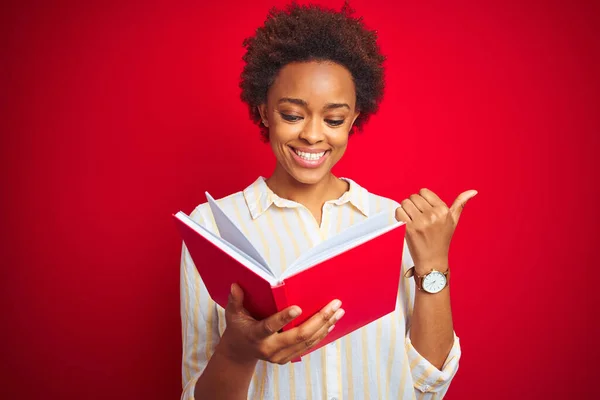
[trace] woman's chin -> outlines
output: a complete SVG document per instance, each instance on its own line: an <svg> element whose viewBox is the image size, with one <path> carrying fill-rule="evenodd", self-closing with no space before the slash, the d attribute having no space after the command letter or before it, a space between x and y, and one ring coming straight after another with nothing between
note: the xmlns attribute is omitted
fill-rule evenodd
<svg viewBox="0 0 600 400"><path fill-rule="evenodd" d="M290 174L294 179L300 183L308 185L319 183L321 181L329 174L329 170L325 168L307 169L301 168L303 169L294 169Z"/></svg>

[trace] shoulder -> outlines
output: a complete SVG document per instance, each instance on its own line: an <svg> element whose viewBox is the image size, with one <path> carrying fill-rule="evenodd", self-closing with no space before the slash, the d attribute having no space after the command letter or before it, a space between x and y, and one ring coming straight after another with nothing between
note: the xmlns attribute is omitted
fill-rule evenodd
<svg viewBox="0 0 600 400"><path fill-rule="evenodd" d="M395 211L400 205L396 200L380 195L373 193L369 192L369 198L370 208L374 213L378 213L384 211Z"/></svg>
<svg viewBox="0 0 600 400"><path fill-rule="evenodd" d="M367 188L362 186L354 180L347 178L342 178L349 181L353 196L359 200L367 203L369 208L369 214L374 214L386 211L393 211L401 205L395 200L376 193L370 192Z"/></svg>
<svg viewBox="0 0 600 400"><path fill-rule="evenodd" d="M257 208L267 208L270 199L269 190L265 182L264 177L260 176L242 190L220 198L215 199L215 201L223 211L232 221L236 222L245 221L251 218ZM205 225L209 225L212 221L214 222L210 206L207 201L195 207L192 218L197 218L196 221Z"/></svg>
<svg viewBox="0 0 600 400"><path fill-rule="evenodd" d="M390 198L380 195L372 193L369 193L369 214L373 215L381 213L386 213L389 217L390 223L396 223L396 210L399 205L396 201Z"/></svg>
<svg viewBox="0 0 600 400"><path fill-rule="evenodd" d="M395 211L400 206L398 202L391 198L375 193L371 192L352 179L348 178L341 178L349 182L350 186L349 190L346 195L355 206L366 216L371 216L382 213L387 213L390 217L390 222L392 223L396 222Z"/></svg>
<svg viewBox="0 0 600 400"><path fill-rule="evenodd" d="M190 218L210 231L218 235L218 232L210 206L208 202L203 202L195 207L195 208L190 215ZM229 215L234 214L235 208L242 207L245 203L244 195L242 191L239 191L226 196L214 200L224 212Z"/></svg>

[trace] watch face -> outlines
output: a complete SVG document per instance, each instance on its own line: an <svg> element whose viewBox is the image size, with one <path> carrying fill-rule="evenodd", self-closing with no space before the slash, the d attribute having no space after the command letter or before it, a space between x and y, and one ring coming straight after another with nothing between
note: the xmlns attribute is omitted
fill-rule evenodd
<svg viewBox="0 0 600 400"><path fill-rule="evenodd" d="M446 285L446 278L444 274L438 271L433 271L427 275L423 279L422 284L422 288L426 291L430 293L436 293L442 290Z"/></svg>

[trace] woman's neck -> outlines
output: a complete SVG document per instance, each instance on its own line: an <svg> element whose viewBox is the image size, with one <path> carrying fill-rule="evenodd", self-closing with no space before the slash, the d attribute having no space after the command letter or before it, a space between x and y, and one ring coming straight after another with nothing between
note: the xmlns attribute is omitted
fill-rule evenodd
<svg viewBox="0 0 600 400"><path fill-rule="evenodd" d="M269 188L279 197L293 201L303 205L310 210L321 209L323 205L326 201L338 199L348 190L348 183L336 177L330 172L320 181L316 183L310 184L301 183L294 178L278 164L273 174L265 181Z"/></svg>

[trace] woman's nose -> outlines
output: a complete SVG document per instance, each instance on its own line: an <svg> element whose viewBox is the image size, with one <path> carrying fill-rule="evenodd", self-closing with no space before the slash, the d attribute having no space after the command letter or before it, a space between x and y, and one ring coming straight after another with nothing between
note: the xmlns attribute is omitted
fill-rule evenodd
<svg viewBox="0 0 600 400"><path fill-rule="evenodd" d="M307 122L300 133L299 138L305 141L310 144L315 144L320 142L324 140L324 134L319 120L314 118Z"/></svg>

